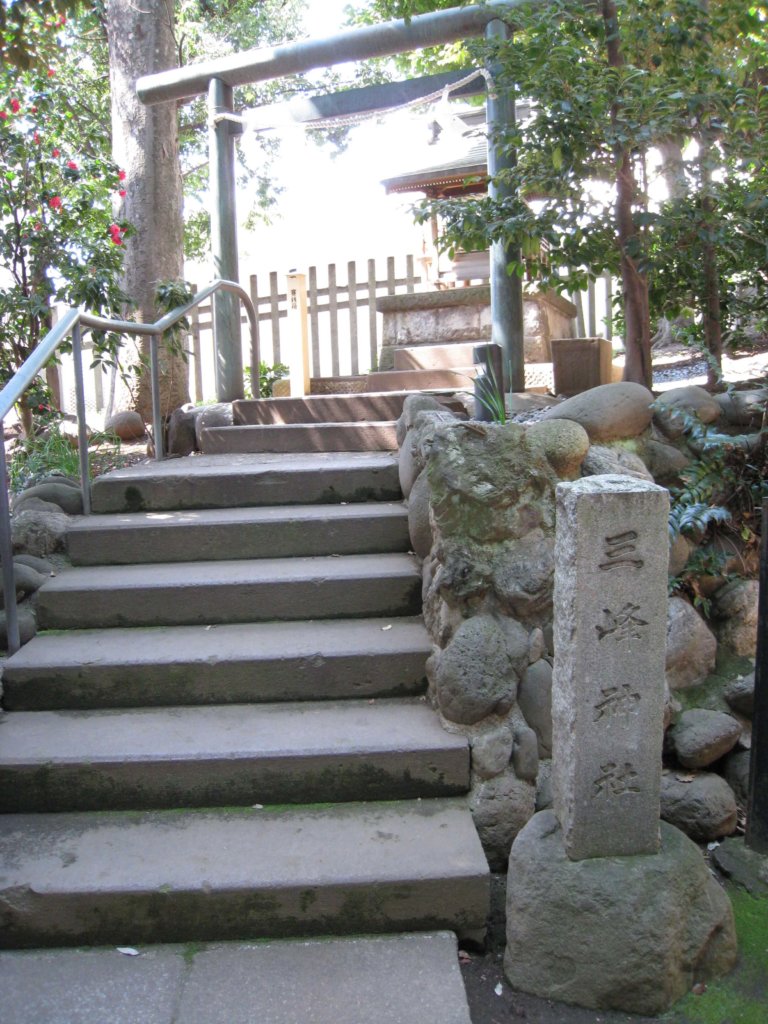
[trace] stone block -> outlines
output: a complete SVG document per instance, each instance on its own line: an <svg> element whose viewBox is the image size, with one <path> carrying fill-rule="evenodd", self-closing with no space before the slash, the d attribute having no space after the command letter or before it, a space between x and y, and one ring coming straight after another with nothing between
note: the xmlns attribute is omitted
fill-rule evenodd
<svg viewBox="0 0 768 1024"><path fill-rule="evenodd" d="M555 560L555 659L553 681L553 771L555 807L571 859L651 853L658 849L659 792L664 713L664 649L666 632L668 491L649 482L620 476L599 476L557 486L558 511Z"/></svg>

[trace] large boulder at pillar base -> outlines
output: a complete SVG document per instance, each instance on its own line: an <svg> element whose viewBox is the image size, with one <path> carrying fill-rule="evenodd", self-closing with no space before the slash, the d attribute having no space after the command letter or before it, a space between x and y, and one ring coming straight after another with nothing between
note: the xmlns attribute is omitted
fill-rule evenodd
<svg viewBox="0 0 768 1024"><path fill-rule="evenodd" d="M709 766L729 752L736 744L742 732L742 726L735 718L723 712L701 708L694 708L682 713L675 724L667 733L667 740L679 763L685 767L696 769Z"/></svg>
<svg viewBox="0 0 768 1024"><path fill-rule="evenodd" d="M513 769L509 768L502 774L490 779L477 782L472 786L469 798L470 810L491 870L498 871L506 869L511 845L516 836L535 813L535 786L530 782L517 778Z"/></svg>
<svg viewBox="0 0 768 1024"><path fill-rule="evenodd" d="M131 441L138 440L144 437L146 432L144 422L140 414L134 411L127 410L115 413L105 421L105 432L114 434L123 441Z"/></svg>
<svg viewBox="0 0 768 1024"><path fill-rule="evenodd" d="M734 967L737 953L732 911L729 899L712 876L698 848L678 830L662 822L659 854L570 861L566 855L561 830L552 810L537 813L514 840L509 860L507 899L507 947L504 960L505 973L514 988L542 997L553 998L590 1008L653 1015L664 1012L697 982L720 976Z"/></svg>
<svg viewBox="0 0 768 1024"><path fill-rule="evenodd" d="M758 580L735 580L718 590L712 602L711 612L718 641L738 655L749 657L754 657L756 651L759 585Z"/></svg>
<svg viewBox="0 0 768 1024"><path fill-rule="evenodd" d="M682 598L672 597L669 601L668 610L666 662L666 679L671 690L683 689L699 685L714 670L717 651L717 642L712 632L695 609Z"/></svg>
<svg viewBox="0 0 768 1024"><path fill-rule="evenodd" d="M738 812L734 793L724 778L712 772L697 772L666 770L662 773L661 790L661 817L684 832L692 839L698 842L708 842L732 833L736 828Z"/></svg>
<svg viewBox="0 0 768 1024"><path fill-rule="evenodd" d="M539 625L551 616L551 604L554 579L554 538L545 534L540 530L532 530L528 535L508 545L500 545L492 566L493 589L503 612L522 622Z"/></svg>
<svg viewBox="0 0 768 1024"><path fill-rule="evenodd" d="M678 533L670 542L670 553L668 569L668 574L673 577L678 576L684 569L693 550L693 544L684 536Z"/></svg>
<svg viewBox="0 0 768 1024"><path fill-rule="evenodd" d="M542 417L543 422L555 419L571 420L581 425L586 431L592 443L626 439L638 436L649 426L652 416L651 404L654 400L652 392L640 384L629 382L621 382L601 385L573 397L548 410Z"/></svg>
<svg viewBox="0 0 768 1024"><path fill-rule="evenodd" d="M516 697L518 677L508 651L504 633L496 621L489 615L479 615L465 621L460 625L448 646L437 656L434 673L438 703L441 713L450 721L466 725L474 724L493 712L504 713L510 709Z"/></svg>
<svg viewBox="0 0 768 1024"><path fill-rule="evenodd" d="M561 480L573 480L579 476L584 460L588 453L590 445L589 437L581 425L573 421L565 419L559 419L546 422L538 422L528 427L526 439L531 449L542 453L546 458Z"/></svg>
<svg viewBox="0 0 768 1024"><path fill-rule="evenodd" d="M61 511L57 513L32 510L31 509L14 516L11 523L13 548L15 552L20 551L40 557L65 550L66 534L71 518Z"/></svg>

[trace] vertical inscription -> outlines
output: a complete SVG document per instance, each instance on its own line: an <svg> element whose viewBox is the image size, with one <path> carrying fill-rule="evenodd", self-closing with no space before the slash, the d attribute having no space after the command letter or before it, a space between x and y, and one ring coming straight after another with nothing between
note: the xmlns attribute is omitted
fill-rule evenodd
<svg viewBox="0 0 768 1024"><path fill-rule="evenodd" d="M558 485L555 587L555 661L553 685L553 774L556 812L562 826L567 854L573 859L655 852L658 846L659 800L666 634L667 538L668 493L650 482L621 476L602 476Z"/></svg>

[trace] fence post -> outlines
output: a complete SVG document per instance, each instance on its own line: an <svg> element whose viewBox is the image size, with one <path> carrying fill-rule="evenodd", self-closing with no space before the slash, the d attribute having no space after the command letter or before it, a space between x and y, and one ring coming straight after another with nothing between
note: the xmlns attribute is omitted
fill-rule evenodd
<svg viewBox="0 0 768 1024"><path fill-rule="evenodd" d="M349 314L350 360L350 373L354 376L359 374L358 333L356 261L349 261L347 274L348 278L347 286Z"/></svg>
<svg viewBox="0 0 768 1024"><path fill-rule="evenodd" d="M287 324L288 364L290 372L290 397L302 397L310 393L309 348L308 315L306 275L292 272L287 275Z"/></svg>

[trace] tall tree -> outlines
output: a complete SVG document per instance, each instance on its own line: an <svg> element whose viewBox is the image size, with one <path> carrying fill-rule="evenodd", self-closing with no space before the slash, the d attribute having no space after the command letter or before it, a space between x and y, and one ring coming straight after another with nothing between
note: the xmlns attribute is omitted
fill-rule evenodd
<svg viewBox="0 0 768 1024"><path fill-rule="evenodd" d="M134 86L139 77L178 66L174 26L174 0L107 0L105 13L109 55L112 120L112 149L115 162L126 171L123 213L135 230L125 247L124 290L134 301L137 320L148 323L158 318L155 296L158 283L183 277L183 206L178 137L178 116L175 102L146 106L139 101ZM187 365L181 355L161 346L161 409L166 413L189 400ZM137 408L148 419L151 409L151 398L147 373L140 378Z"/></svg>

